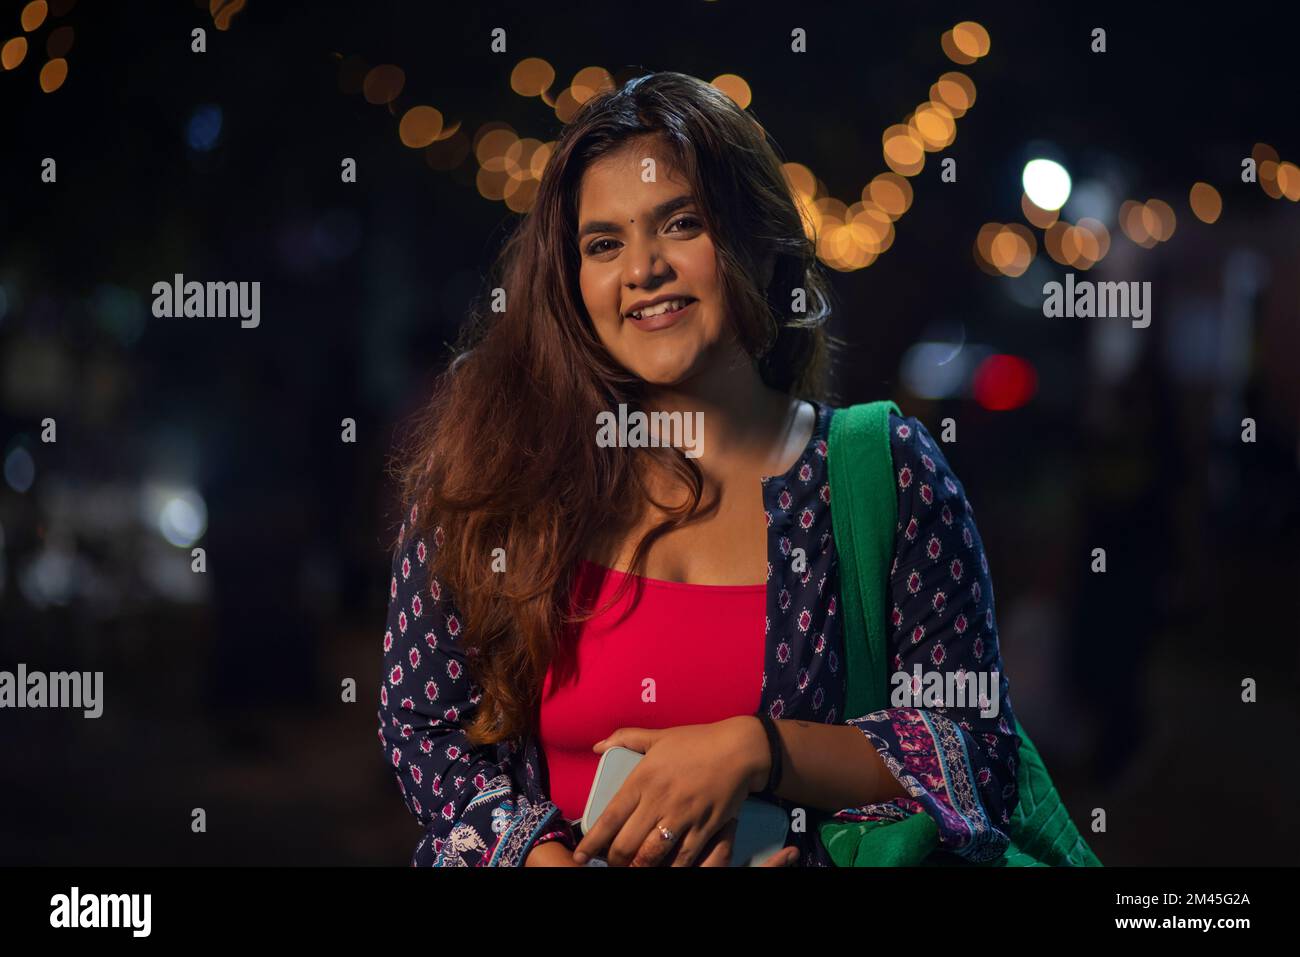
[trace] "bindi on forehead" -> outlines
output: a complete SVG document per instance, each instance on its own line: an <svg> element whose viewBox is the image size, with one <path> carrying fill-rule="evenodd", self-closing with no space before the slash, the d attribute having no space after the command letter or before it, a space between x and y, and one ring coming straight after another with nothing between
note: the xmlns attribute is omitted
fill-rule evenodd
<svg viewBox="0 0 1300 957"><path fill-rule="evenodd" d="M652 222L665 218L680 209L693 203L694 199L691 193L685 192L656 206L650 212L650 217ZM602 221L593 220L582 224L579 228L577 237L580 241L585 236L594 232L606 231L617 232L622 231L614 220ZM629 217L628 221L629 225L635 224L635 217Z"/></svg>

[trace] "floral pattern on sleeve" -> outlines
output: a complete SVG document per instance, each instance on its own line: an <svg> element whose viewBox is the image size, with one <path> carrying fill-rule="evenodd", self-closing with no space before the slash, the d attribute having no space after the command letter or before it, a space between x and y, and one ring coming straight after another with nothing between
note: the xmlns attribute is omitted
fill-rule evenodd
<svg viewBox="0 0 1300 957"><path fill-rule="evenodd" d="M417 531L418 508L412 505L401 528L391 571L387 625L383 638L383 676L379 694L378 739L407 806L426 832L411 859L412 866L522 866L529 851L545 836L573 846L559 808L535 788L519 784L518 746L510 742L490 747L471 747L461 725L473 715L483 691L472 683L459 639L465 625L444 584L429 574L430 540L435 548L443 546L441 526L426 537Z"/></svg>
<svg viewBox="0 0 1300 957"><path fill-rule="evenodd" d="M1009 843L1008 825L1018 800L1016 777L1020 742L999 651L991 579L971 504L935 440L916 418L890 415L891 445L899 505L894 561L890 573L887 621L891 674L922 672L956 673L958 681L971 671L997 689L996 711L988 699L961 707L889 707L848 721L866 735L910 797L837 811L832 817L839 820L890 820L921 812L930 814L938 825L941 847L975 863L1000 857ZM912 687L919 692L925 686L912 678Z"/></svg>

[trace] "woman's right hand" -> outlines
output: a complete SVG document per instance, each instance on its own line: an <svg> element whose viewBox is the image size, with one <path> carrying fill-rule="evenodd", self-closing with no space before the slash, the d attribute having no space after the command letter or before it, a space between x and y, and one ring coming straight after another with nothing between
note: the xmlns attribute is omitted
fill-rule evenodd
<svg viewBox="0 0 1300 957"><path fill-rule="evenodd" d="M535 846L527 855L524 863L524 867L583 867L574 861L573 852L558 840L551 840Z"/></svg>

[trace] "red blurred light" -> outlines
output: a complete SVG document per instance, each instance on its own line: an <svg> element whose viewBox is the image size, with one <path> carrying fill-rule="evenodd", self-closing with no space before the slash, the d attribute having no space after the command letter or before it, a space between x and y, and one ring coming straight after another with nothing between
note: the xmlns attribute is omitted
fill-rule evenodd
<svg viewBox="0 0 1300 957"><path fill-rule="evenodd" d="M975 399L983 408L994 411L1006 411L1025 406L1036 392L1038 376L1035 369L1029 362L1016 356L997 354L988 357L978 366L974 374L972 386Z"/></svg>

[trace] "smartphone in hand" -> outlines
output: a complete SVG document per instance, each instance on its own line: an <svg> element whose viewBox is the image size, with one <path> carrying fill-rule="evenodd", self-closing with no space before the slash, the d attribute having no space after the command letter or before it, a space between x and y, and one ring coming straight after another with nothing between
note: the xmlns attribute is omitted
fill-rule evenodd
<svg viewBox="0 0 1300 957"><path fill-rule="evenodd" d="M738 817L730 867L759 867L785 845L789 824L786 812L775 803L750 796L743 802ZM616 746L603 752L599 761L580 824L584 834L592 828L632 770L645 755L630 749ZM586 866L609 866L604 859L593 857Z"/></svg>

